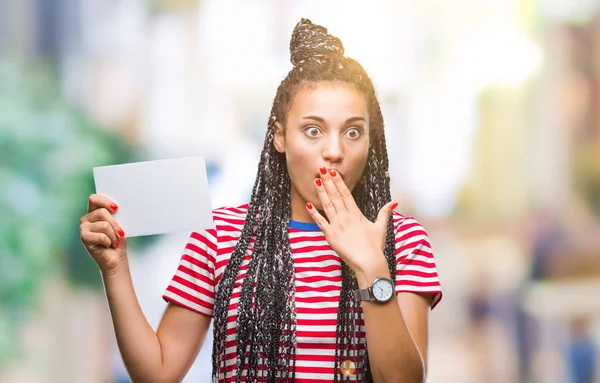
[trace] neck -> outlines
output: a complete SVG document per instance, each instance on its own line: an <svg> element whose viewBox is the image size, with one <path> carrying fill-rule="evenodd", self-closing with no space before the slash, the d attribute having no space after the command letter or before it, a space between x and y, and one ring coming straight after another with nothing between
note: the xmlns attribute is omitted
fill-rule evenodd
<svg viewBox="0 0 600 383"><path fill-rule="evenodd" d="M306 208L306 201L297 191L293 185L291 185L290 192L290 201L291 211L290 216L292 220L300 222L314 223L314 221L308 212Z"/></svg>

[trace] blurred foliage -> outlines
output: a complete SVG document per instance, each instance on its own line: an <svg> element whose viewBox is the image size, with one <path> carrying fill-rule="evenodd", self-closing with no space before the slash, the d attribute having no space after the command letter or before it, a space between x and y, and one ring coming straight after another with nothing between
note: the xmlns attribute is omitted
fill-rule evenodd
<svg viewBox="0 0 600 383"><path fill-rule="evenodd" d="M586 202L600 218L600 141L590 139L582 143L580 148L575 152L574 171L576 185L582 194Z"/></svg>
<svg viewBox="0 0 600 383"><path fill-rule="evenodd" d="M96 265L86 252L79 238L79 218L86 212L88 196L95 191L91 167L132 161L137 157L134 148L129 147L113 133L101 129L82 113L66 104L61 98L59 85L51 67L40 64L6 61L0 61L0 303L0 366L18 353L17 329L35 306L35 301L45 277L59 273L68 275L72 284L100 289L101 281Z"/></svg>
<svg viewBox="0 0 600 383"><path fill-rule="evenodd" d="M185 11L187 12L196 10L200 4L200 0L150 0L149 3L151 13L158 14L173 11Z"/></svg>

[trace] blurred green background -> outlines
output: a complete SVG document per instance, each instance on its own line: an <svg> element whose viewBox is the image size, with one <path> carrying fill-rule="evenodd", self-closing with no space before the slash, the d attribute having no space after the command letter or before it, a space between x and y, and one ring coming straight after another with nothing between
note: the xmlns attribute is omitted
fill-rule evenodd
<svg viewBox="0 0 600 383"><path fill-rule="evenodd" d="M128 162L136 159L136 148L123 142L118 135L104 130L83 111L70 105L62 98L55 68L49 63L26 60L5 60L0 61L0 182L2 186L0 202L0 299L2 306L0 313L0 367L19 357L20 350L18 341L19 325L26 322L36 307L36 300L47 274L61 274L76 288L89 288L99 291L102 286L96 266L86 253L79 238L78 219L85 210L88 196L94 192L94 180L90 170L93 166Z"/></svg>

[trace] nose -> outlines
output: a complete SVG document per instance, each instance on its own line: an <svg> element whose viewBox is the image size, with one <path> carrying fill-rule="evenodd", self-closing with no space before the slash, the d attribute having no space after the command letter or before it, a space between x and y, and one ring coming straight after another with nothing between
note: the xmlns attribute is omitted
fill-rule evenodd
<svg viewBox="0 0 600 383"><path fill-rule="evenodd" d="M323 159L329 162L333 163L337 163L341 161L344 156L344 151L342 145L342 143L338 137L330 137L323 141L323 146L322 153Z"/></svg>

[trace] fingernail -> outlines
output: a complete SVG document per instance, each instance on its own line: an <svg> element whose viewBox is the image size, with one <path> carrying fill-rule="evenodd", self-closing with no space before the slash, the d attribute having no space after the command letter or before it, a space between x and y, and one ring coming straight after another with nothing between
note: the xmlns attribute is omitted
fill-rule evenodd
<svg viewBox="0 0 600 383"><path fill-rule="evenodd" d="M334 177L335 177L337 173L336 172L335 170L331 170L329 171L331 176Z"/></svg>
<svg viewBox="0 0 600 383"><path fill-rule="evenodd" d="M313 207L313 206L310 202L308 202L307 201L306 206L310 211Z"/></svg>
<svg viewBox="0 0 600 383"><path fill-rule="evenodd" d="M118 206L117 205L113 203L113 204L110 205L110 209L114 211L117 211L118 210Z"/></svg>
<svg viewBox="0 0 600 383"><path fill-rule="evenodd" d="M124 235L125 235L123 230L119 230L118 233L118 234L120 237L124 237Z"/></svg>
<svg viewBox="0 0 600 383"><path fill-rule="evenodd" d="M399 203L395 202L390 206L391 210L393 210L399 205L397 204Z"/></svg>
<svg viewBox="0 0 600 383"><path fill-rule="evenodd" d="M118 242L120 241L116 241L115 247L118 248L120 243Z"/></svg>
<svg viewBox="0 0 600 383"><path fill-rule="evenodd" d="M322 187L322 180L320 178L316 178L318 179L315 179L315 184L320 187L321 185Z"/></svg>
<svg viewBox="0 0 600 383"><path fill-rule="evenodd" d="M324 167L321 167L320 169L320 173L323 175L325 175L327 171L328 170Z"/></svg>

